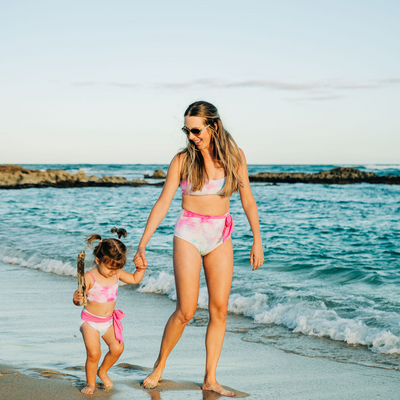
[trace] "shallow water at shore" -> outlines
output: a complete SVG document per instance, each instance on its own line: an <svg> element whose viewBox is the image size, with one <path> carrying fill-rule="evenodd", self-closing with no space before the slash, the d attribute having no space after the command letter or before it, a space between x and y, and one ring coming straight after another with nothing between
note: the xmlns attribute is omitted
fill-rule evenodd
<svg viewBox="0 0 400 400"><path fill-rule="evenodd" d="M261 271L251 272L248 261L251 244L251 233L237 195L232 197L231 210L236 226L233 236L235 263L234 278L229 306L230 320L236 321L232 331L241 332L244 340L257 346L270 345L283 350L305 355L398 370L400 366L400 302L399 281L400 187L362 184L345 186L331 185L284 184L275 186L251 184L259 209L266 261ZM149 213L161 190L155 187L136 188L98 188L5 190L1 192L0 211L0 269L27 267L37 278L38 282L75 282L76 257L83 247L81 238L86 234L96 232L106 236L113 225L126 227L129 234L125 242L134 250L142 233ZM147 258L151 264L138 292L146 296L156 293L173 308L175 297L171 262L173 228L180 206L180 195L178 190L168 214L149 244ZM88 169L87 174L122 175L131 178L141 177L161 166L64 166L69 172ZM193 326L204 326L206 319L207 293L203 276L199 299L199 319L193 322ZM33 352L37 345L29 329L22 339ZM16 293L29 303L29 298L38 294L33 285L31 292ZM250 166L249 172L274 171L270 166ZM276 171L299 171L299 166L273 166ZM301 172L318 172L322 166L301 166ZM374 171L400 171L399 166L387 166ZM48 359L55 349L50 345L44 354ZM21 353L21 363L27 354L21 346L16 353ZM121 294L132 289L121 287ZM126 270L134 270L131 262ZM57 310L57 304L52 302L53 309ZM45 338L51 343L54 337ZM54 166L39 166L46 169Z"/></svg>

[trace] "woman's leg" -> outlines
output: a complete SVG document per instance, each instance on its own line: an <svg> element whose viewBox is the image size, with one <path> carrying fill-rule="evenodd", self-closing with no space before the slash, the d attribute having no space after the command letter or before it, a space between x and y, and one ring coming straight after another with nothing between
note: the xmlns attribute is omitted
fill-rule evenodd
<svg viewBox="0 0 400 400"><path fill-rule="evenodd" d="M100 339L100 335L98 331L92 327L87 323L83 323L81 327L81 331L83 336L87 354L87 358L85 368L86 372L87 386L80 391L85 394L93 394L95 388L95 384L96 376L98 365L101 355Z"/></svg>
<svg viewBox="0 0 400 400"><path fill-rule="evenodd" d="M103 362L98 370L97 374L107 389L111 389L113 385L112 380L108 377L107 372L115 363L121 355L124 349L124 343L119 343L115 337L114 325L111 325L103 336L103 340L105 341L109 348L108 352L105 356Z"/></svg>
<svg viewBox="0 0 400 400"><path fill-rule="evenodd" d="M201 263L201 256L198 250L193 244L175 236L174 235L173 246L173 258L175 282L177 295L177 299L176 310L171 316L166 325L163 336L159 355L153 371L143 382L144 387L149 388L154 388L158 383L161 377L168 356L180 338L186 325L193 316L197 308Z"/></svg>
<svg viewBox="0 0 400 400"><path fill-rule="evenodd" d="M211 390L226 396L234 396L234 393L226 390L216 381L216 370L222 347L226 329L226 318L232 281L233 269L233 255L232 240L228 239L225 243L221 245L204 257L203 262L209 297L209 312L210 318L207 330L206 339L206 350L207 354L205 375L202 390Z"/></svg>

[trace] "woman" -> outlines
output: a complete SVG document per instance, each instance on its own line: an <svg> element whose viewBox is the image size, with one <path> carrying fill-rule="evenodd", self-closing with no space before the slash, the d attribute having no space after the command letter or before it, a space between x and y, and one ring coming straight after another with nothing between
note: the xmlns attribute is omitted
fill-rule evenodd
<svg viewBox="0 0 400 400"><path fill-rule="evenodd" d="M168 356L180 338L186 325L192 319L197 307L202 256L209 297L209 321L206 337L206 369L202 389L214 391L226 396L234 396L233 392L225 390L216 380L216 368L221 351L226 329L226 319L233 272L233 250L230 235L233 229L233 222L229 212L230 197L233 192L240 192L241 201L252 230L254 240L250 255L250 263L254 270L258 269L264 262L257 207L251 191L245 157L230 135L224 128L217 109L211 104L201 100L190 105L185 113L185 125L182 129L187 136L187 147L175 156L170 165L163 190L150 214L134 260L137 267L147 263L145 256L145 247L156 229L167 213L178 186L182 188L182 209L175 227L173 242L173 261L177 299L176 309L166 324L159 354L152 373L143 382L145 388L154 388L160 380Z"/></svg>

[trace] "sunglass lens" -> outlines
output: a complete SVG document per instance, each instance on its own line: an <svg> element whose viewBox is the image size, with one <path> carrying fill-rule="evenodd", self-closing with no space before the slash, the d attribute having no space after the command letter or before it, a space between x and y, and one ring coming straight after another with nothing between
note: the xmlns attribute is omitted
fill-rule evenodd
<svg viewBox="0 0 400 400"><path fill-rule="evenodd" d="M201 133L202 129L195 128L189 129L186 127L182 127L182 131L189 136L190 132L195 135L197 135Z"/></svg>

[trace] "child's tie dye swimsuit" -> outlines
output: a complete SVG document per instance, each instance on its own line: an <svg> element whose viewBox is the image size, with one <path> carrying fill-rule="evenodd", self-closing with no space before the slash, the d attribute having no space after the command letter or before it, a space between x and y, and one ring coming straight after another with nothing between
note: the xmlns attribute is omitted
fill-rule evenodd
<svg viewBox="0 0 400 400"><path fill-rule="evenodd" d="M85 322L98 331L101 337L104 335L109 327L114 324L115 337L122 343L122 325L120 321L123 318L124 314L121 310L115 310L111 316L105 317L100 317L89 312L84 308L81 315L81 325ZM117 281L113 286L102 286L97 283L92 273L88 271L94 280L94 284L87 294L87 300L96 303L104 303L116 301L117 297L118 285L119 279L118 274L116 275Z"/></svg>

